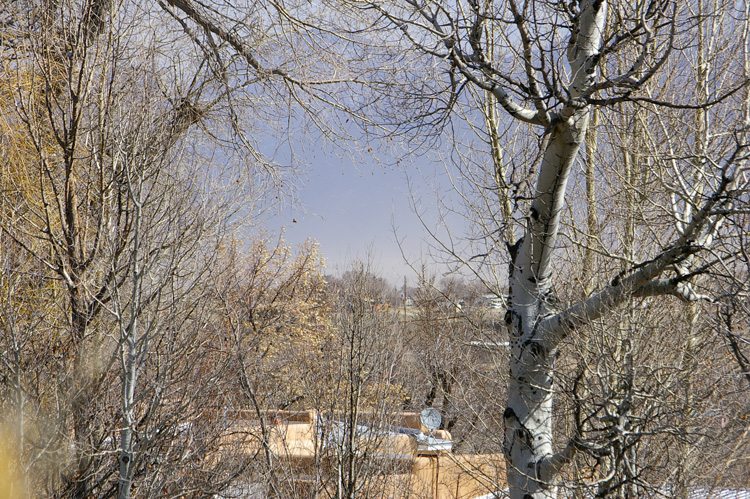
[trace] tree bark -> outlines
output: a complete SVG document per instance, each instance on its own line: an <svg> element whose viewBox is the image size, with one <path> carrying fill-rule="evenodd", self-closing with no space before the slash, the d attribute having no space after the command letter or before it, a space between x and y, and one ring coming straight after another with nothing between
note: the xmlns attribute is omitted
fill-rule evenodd
<svg viewBox="0 0 750 499"><path fill-rule="evenodd" d="M555 300L551 293L552 254L554 249L570 171L585 138L589 120L589 107L577 101L592 83L606 15L607 2L599 0L582 2L579 23L571 41L568 56L573 76L569 91L570 99L559 114L552 116L534 199L531 205L523 238L518 243L511 268L510 285L510 305L506 318L511 334L511 349L508 405L504 413L505 430L504 451L507 463L507 476L511 499L530 499L553 498L557 496L557 487L554 482L561 466L573 456L572 445L556 454L553 449L553 417L552 412L554 368L558 339L551 332L537 329L540 320L554 312Z"/></svg>

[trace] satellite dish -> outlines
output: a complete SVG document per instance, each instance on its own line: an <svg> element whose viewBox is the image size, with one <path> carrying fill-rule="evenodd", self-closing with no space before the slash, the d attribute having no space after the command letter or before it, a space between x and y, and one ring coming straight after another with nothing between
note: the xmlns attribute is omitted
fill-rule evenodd
<svg viewBox="0 0 750 499"><path fill-rule="evenodd" d="M420 418L421 424L426 428L432 432L440 427L442 420L441 414L435 409L430 407L425 409L421 411Z"/></svg>

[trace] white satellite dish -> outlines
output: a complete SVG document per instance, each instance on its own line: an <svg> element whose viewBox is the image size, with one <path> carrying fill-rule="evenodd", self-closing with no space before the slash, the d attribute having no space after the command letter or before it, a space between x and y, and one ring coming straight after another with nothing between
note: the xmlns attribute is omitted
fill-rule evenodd
<svg viewBox="0 0 750 499"><path fill-rule="evenodd" d="M440 412L433 408L429 407L421 411L420 418L421 424L431 432L437 430L440 426L442 422L442 418Z"/></svg>

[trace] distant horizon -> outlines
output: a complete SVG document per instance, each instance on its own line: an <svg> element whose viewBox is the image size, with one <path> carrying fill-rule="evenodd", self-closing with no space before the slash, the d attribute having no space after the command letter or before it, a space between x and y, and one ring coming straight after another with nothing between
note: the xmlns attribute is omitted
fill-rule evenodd
<svg viewBox="0 0 750 499"><path fill-rule="evenodd" d="M325 263L325 273L338 276L349 269L352 263L365 262L371 266L374 273L384 278L397 287L402 285L405 276L409 285L416 284L417 274L407 261L419 267L422 263L440 278L446 267L430 261L428 236L412 207L412 195L421 196L428 187L422 183L414 187L415 183L421 175L417 166L407 167L414 173L407 181L407 170L373 164L359 167L344 164L343 158L319 153L309 159L310 164L296 190L298 202L285 207L266 221L262 226L275 235L282 235L287 244L298 245L312 239L318 244ZM420 188L420 192L410 193L410 180L414 189ZM431 213L428 205L424 213Z"/></svg>

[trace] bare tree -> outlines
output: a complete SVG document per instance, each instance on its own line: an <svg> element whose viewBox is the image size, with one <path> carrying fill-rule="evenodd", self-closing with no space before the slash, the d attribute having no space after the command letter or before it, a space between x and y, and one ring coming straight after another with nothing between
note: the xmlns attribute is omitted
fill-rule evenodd
<svg viewBox="0 0 750 499"><path fill-rule="evenodd" d="M318 381L327 392L318 398L321 414L325 419L322 459L331 463L322 480L327 485L330 496L337 499L380 496L388 493L389 477L398 470L400 449L389 446L387 438L396 422L401 392L396 371L400 363L403 350L398 322L394 311L382 305L389 303L391 289L363 263L355 263L333 290L333 336L327 350L330 366L327 376Z"/></svg>
<svg viewBox="0 0 750 499"><path fill-rule="evenodd" d="M479 187L500 197L481 196L484 207L471 204L490 225L487 230L490 250L505 242L511 258L507 274L509 303L506 319L511 337L510 380L505 414L505 450L511 497L555 497L561 469L579 452L611 452L619 436L599 448L586 441L585 428L577 426L566 442L556 439L553 399L557 359L562 342L594 321L657 296L673 296L690 303L708 297L698 286L717 297L722 291L708 286L700 275L719 275L724 262L733 261L741 251L735 233L724 228L745 208L747 146L745 110L748 80L741 42L727 35L733 28L742 33L748 18L742 6L707 3L582 1L563 4L555 2L510 0L501 2L351 2L354 15L378 29L400 33L399 48L424 53L444 73L432 72L434 93L423 95L422 118L454 110L477 128L486 127L488 175ZM567 234L560 230L566 206L575 206L567 187L588 132L591 110L597 109L600 124L619 112L641 113L642 133L634 134L625 173L618 164L613 172L624 179L626 213L632 214L621 240L617 224L607 225L591 210L588 233L600 244L584 243L605 258L608 275L596 288L589 284L583 299L555 290L556 272ZM611 133L588 141L590 161L608 154L619 140ZM648 209L643 216L633 210L634 196L641 196ZM710 52L712 44L735 47L731 51ZM588 171L591 186L607 182ZM507 117L501 121L493 107L496 101ZM449 242L442 245L461 259L456 246ZM602 188L587 191L590 203ZM640 152L645 140L653 153ZM713 64L721 64L723 73L710 70ZM621 366L632 361L619 356ZM405 97L394 91L394 101Z"/></svg>
<svg viewBox="0 0 750 499"><path fill-rule="evenodd" d="M4 260L13 274L6 284L19 294L2 301L8 313L2 332L16 358L5 366L15 379L14 403L25 466L46 493L84 497L113 494L129 497L138 478L138 491L193 491L204 477L177 471L179 467L201 469L215 434L204 434L202 444L180 449L172 446L197 431L208 385L195 384L199 369L207 380L217 373L198 361L206 341L200 335L206 313L203 287L208 273L217 271L214 261L229 222L237 213L236 198L246 194L247 173L233 167L230 160L220 173L209 169L210 154L228 139L210 135L203 127L219 109L226 90L185 45L185 59L164 59L163 45L175 46L152 20L154 11L143 5L116 6L107 2L9 5L5 27L10 44L3 47L3 104L9 115L3 122L3 149L11 160L4 178L2 231ZM228 477L216 475L200 484L207 493L222 486ZM39 351L42 336L50 348ZM33 299L40 307L27 307Z"/></svg>

